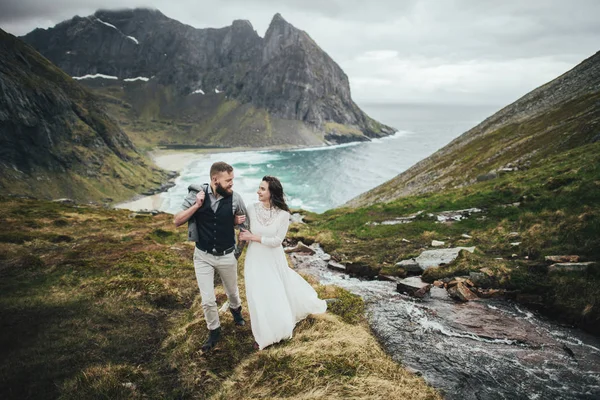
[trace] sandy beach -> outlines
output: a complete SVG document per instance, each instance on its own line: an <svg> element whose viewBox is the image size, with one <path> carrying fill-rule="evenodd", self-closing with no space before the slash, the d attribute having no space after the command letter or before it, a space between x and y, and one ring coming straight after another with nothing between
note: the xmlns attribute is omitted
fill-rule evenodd
<svg viewBox="0 0 600 400"><path fill-rule="evenodd" d="M201 151L195 150L191 151L179 150L153 150L147 154L158 167L167 170L181 172L189 163L198 158L199 155L211 153L207 151ZM159 210L163 202L162 193L158 193L150 196L137 196L133 199L113 205L115 209L128 209L134 211L142 211Z"/></svg>
<svg viewBox="0 0 600 400"><path fill-rule="evenodd" d="M158 167L170 171L175 171L180 172L189 164L200 157L210 154L255 151L278 150L294 148L289 146L278 146L280 147L258 148L239 147L235 148L217 148L197 149L175 150L156 149L147 154ZM163 197L161 192L150 196L145 196L139 195L132 199L114 205L114 208L123 209L128 209L134 211L144 211L159 210L163 202Z"/></svg>
<svg viewBox="0 0 600 400"><path fill-rule="evenodd" d="M144 211L159 210L163 202L162 193L158 193L150 196L144 196L137 199L115 204L113 208L122 209L128 209L134 211Z"/></svg>

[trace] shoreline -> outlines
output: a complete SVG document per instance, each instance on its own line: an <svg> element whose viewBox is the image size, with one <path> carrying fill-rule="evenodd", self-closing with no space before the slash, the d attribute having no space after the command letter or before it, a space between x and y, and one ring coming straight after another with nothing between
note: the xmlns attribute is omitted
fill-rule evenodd
<svg viewBox="0 0 600 400"><path fill-rule="evenodd" d="M264 151L274 151L327 148L332 147L337 145L309 146L302 146L280 145L279 146L257 147L229 147L207 148L171 149L156 148L146 153L157 166L166 170L171 170L179 172L187 165L194 160L195 157L207 154L230 153L255 152Z"/></svg>
<svg viewBox="0 0 600 400"><path fill-rule="evenodd" d="M204 148L168 149L157 147L144 153L158 167L164 170L177 172L178 175L168 181L173 183L180 175L182 170L197 158L207 155L223 153L263 152L274 151L287 151L296 150L300 151L313 150L324 150L363 144L366 142L349 142L351 143L331 144L325 143L319 146L301 145L284 145L261 147L226 147ZM159 210L164 201L161 195L169 189L167 189L150 195L144 195L140 194L126 201L113 205L113 208L124 209L128 209L134 211L148 211ZM397 131L392 135L387 136L381 139L389 138L393 138L399 135L403 135L406 131Z"/></svg>

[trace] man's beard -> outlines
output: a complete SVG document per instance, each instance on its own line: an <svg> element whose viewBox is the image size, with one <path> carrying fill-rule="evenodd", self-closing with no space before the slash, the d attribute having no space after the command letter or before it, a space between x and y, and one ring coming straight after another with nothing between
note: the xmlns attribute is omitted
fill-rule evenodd
<svg viewBox="0 0 600 400"><path fill-rule="evenodd" d="M219 184L221 183L216 183L216 192L220 195L224 197L226 197L231 196L233 192L230 188L230 190L225 189L224 187Z"/></svg>

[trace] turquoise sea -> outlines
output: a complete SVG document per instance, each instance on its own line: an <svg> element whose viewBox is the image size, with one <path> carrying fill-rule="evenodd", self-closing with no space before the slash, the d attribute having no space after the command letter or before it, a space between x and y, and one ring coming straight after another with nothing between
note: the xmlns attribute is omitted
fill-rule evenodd
<svg viewBox="0 0 600 400"><path fill-rule="evenodd" d="M247 204L256 201L256 190L263 175L275 175L282 181L290 207L302 208L319 213L341 205L356 196L390 179L431 154L499 109L493 106L432 105L394 104L367 104L360 107L372 117L399 130L395 135L365 143L357 143L309 149L278 151L255 151L208 154L200 154L182 170L175 187L162 194L161 210L172 213L179 211L189 184L208 182L208 172L212 163L216 161L225 161L235 168L234 190L240 192Z"/></svg>

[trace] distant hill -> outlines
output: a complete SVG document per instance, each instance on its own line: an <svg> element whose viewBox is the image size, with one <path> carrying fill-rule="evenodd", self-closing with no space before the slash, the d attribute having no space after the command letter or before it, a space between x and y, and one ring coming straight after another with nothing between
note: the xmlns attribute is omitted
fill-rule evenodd
<svg viewBox="0 0 600 400"><path fill-rule="evenodd" d="M432 155L391 180L351 200L347 205L360 206L389 201L410 195L426 193L469 185L479 180L493 179L497 175L529 167L533 163L542 161L547 157L561 153L579 146L600 140L600 51L571 70L528 94L494 114Z"/></svg>
<svg viewBox="0 0 600 400"><path fill-rule="evenodd" d="M352 100L347 75L304 31L295 28L276 13L263 39L258 35L249 21L237 20L230 26L218 29L197 29L167 17L157 10L134 9L113 11L101 10L90 16L73 18L46 30L38 28L22 38L71 76L80 77L101 74L109 78L89 78L81 80L103 93L113 115L117 117L131 137L140 142L170 144L236 146L314 145L366 140L391 134L394 130L368 117Z"/></svg>
<svg viewBox="0 0 600 400"><path fill-rule="evenodd" d="M80 201L110 198L116 200L129 198L140 192L159 186L165 178L165 172L151 165L136 149L127 136L104 111L102 105L90 91L79 84L21 40L0 30L0 134L0 187L3 193L30 195L41 199L67 197Z"/></svg>

